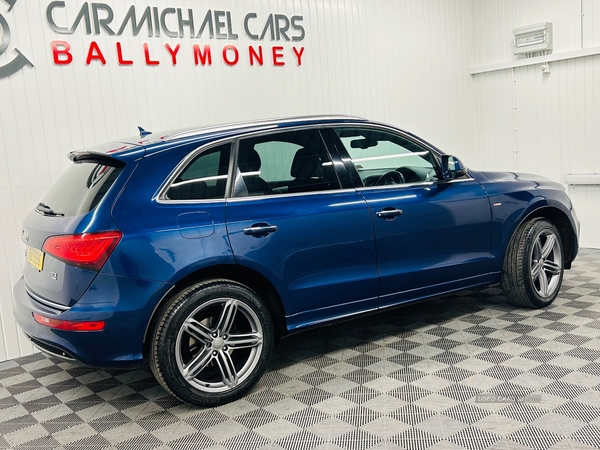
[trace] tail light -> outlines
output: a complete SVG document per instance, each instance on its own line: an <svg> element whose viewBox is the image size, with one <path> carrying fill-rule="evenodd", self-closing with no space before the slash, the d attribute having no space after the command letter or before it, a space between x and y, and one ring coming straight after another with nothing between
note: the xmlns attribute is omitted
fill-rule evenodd
<svg viewBox="0 0 600 450"><path fill-rule="evenodd" d="M122 237L121 231L107 231L96 233L87 233L75 235L50 236L45 242L42 250L48 254L68 264L92 270L99 271L102 267Z"/></svg>
<svg viewBox="0 0 600 450"><path fill-rule="evenodd" d="M70 331L102 331L105 327L105 321L67 321L46 317L34 312L33 315L35 321L43 325L56 329Z"/></svg>

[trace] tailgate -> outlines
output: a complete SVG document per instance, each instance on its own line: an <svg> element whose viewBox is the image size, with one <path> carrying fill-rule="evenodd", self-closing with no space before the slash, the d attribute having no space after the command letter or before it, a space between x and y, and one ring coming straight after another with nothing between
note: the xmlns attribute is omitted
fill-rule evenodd
<svg viewBox="0 0 600 450"><path fill-rule="evenodd" d="M99 268L93 268L53 255L60 255L54 250L50 250L53 254L48 253L48 247L43 247L50 237L88 236L93 233L118 230L117 226L111 218L112 205L138 161L128 163L109 154L92 151L83 151L72 153L70 157L74 162L52 187L37 206L25 219L23 224L22 239L26 246L26 263L23 271L25 283L28 293L37 301L60 310L67 309L80 299L97 275ZM68 251L79 251L82 255L87 249L68 239L60 250Z"/></svg>

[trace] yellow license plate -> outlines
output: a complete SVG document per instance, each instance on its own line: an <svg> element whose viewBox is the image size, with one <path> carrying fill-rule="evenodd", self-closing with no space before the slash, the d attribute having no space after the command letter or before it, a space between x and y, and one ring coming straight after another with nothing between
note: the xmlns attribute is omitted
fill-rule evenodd
<svg viewBox="0 0 600 450"><path fill-rule="evenodd" d="M31 247L27 247L27 262L31 264L35 268L39 271L41 271L43 267L45 253L41 251Z"/></svg>

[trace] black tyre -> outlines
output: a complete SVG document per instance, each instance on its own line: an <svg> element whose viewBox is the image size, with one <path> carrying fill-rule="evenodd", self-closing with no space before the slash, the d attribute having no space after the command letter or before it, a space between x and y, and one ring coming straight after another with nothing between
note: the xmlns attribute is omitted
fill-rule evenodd
<svg viewBox="0 0 600 450"><path fill-rule="evenodd" d="M256 383L266 368L272 352L274 340L273 324L267 309L257 295L244 285L227 280L210 280L193 285L171 298L160 311L151 346L150 365L155 377L166 390L183 401L200 406L215 406L238 399Z"/></svg>
<svg viewBox="0 0 600 450"><path fill-rule="evenodd" d="M509 301L518 306L541 308L550 305L559 292L564 274L563 247L560 235L556 227L551 221L541 218L536 218L525 223L518 228L509 245L504 263L502 281L502 287Z"/></svg>

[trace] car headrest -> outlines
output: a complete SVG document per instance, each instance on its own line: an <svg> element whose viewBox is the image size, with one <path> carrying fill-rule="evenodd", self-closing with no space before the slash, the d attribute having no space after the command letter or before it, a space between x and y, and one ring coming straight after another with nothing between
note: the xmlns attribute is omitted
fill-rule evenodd
<svg viewBox="0 0 600 450"><path fill-rule="evenodd" d="M322 178L323 174L321 158L315 154L310 155L308 149L304 148L300 148L296 153L293 160L290 173L292 177L305 179L312 178Z"/></svg>
<svg viewBox="0 0 600 450"><path fill-rule="evenodd" d="M247 148L241 150L239 154L238 161L238 165L242 173L259 171L261 167L261 160L259 155L254 148Z"/></svg>

